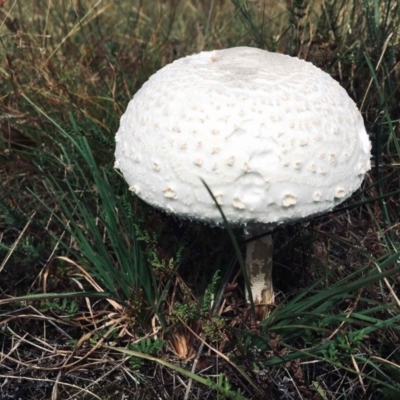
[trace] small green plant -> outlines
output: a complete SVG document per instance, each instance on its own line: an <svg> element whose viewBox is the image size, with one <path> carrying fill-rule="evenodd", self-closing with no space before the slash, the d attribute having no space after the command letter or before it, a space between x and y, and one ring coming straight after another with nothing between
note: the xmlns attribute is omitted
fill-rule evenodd
<svg viewBox="0 0 400 400"><path fill-rule="evenodd" d="M32 236L25 236L23 240L20 245L20 250L25 256L24 263L32 263L36 262L42 258L44 254L44 244L39 242Z"/></svg>
<svg viewBox="0 0 400 400"><path fill-rule="evenodd" d="M65 317L69 318L77 313L79 309L77 302L73 300L69 300L68 298L64 298L59 301L54 300L45 302L42 304L41 309L43 311L53 311L54 313L61 314Z"/></svg>
<svg viewBox="0 0 400 400"><path fill-rule="evenodd" d="M359 347L363 341L364 334L366 330L362 329L357 331L351 331L347 334L344 332L340 332L337 338L337 344L343 353L350 355L358 351Z"/></svg>
<svg viewBox="0 0 400 400"><path fill-rule="evenodd" d="M154 339L149 338L138 341L138 343L128 345L128 349L130 350L142 353L148 355L153 356L157 356L164 346L165 342L163 340L156 338ZM145 359L133 356L130 359L130 367L135 370L139 369L144 365L144 360Z"/></svg>
<svg viewBox="0 0 400 400"><path fill-rule="evenodd" d="M215 295L218 283L220 280L220 271L217 270L214 274L212 278L211 282L207 287L205 291L205 293L201 303L201 315L204 316L210 315L212 313L213 303L215 299Z"/></svg>
<svg viewBox="0 0 400 400"><path fill-rule="evenodd" d="M173 257L168 260L162 259L160 260L156 253L152 252L151 256L152 256L150 263L154 270L154 274L160 279L164 278L168 278L172 276L174 271L175 271L176 266L175 268L176 263Z"/></svg>
<svg viewBox="0 0 400 400"><path fill-rule="evenodd" d="M96 332L91 336L89 340L92 345L95 346L98 344L99 340L103 340L112 341L117 339L118 337L119 330L116 328L111 330L106 329L102 329Z"/></svg>
<svg viewBox="0 0 400 400"><path fill-rule="evenodd" d="M193 320L197 320L199 317L199 305L195 300L191 298L189 292L185 292L183 298L183 302L175 302L173 310L171 316L171 321L174 323L182 322L186 324Z"/></svg>
<svg viewBox="0 0 400 400"><path fill-rule="evenodd" d="M210 319L205 319L202 325L204 332L205 333L207 338L212 342L217 342L221 340L221 332L226 326L226 321L224 318L216 316L217 317L213 317Z"/></svg>
<svg viewBox="0 0 400 400"><path fill-rule="evenodd" d="M215 382L210 379L208 381L209 386L217 391L217 400L227 400L229 399L234 400L246 400L246 397L244 397L238 388L235 392L228 378L222 373L218 375L217 382Z"/></svg>
<svg viewBox="0 0 400 400"><path fill-rule="evenodd" d="M338 350L336 345L334 343L330 343L330 344L327 350L323 350L322 352L324 359L330 362L335 363L339 365L341 365L339 359L340 355L340 351Z"/></svg>

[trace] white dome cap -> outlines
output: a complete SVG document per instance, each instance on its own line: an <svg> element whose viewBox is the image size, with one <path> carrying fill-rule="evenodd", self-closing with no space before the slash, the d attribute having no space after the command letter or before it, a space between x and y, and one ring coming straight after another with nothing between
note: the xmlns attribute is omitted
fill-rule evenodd
<svg viewBox="0 0 400 400"><path fill-rule="evenodd" d="M359 110L343 88L327 74L308 62L292 57L249 47L239 47L201 53L176 60L153 75L134 96L121 120L116 137L115 167L121 170L132 191L145 201L174 214L217 224L222 222L221 216L200 178L207 183L221 206L226 217L233 224L261 223L274 225L328 211L344 200L361 185L365 174L370 168L370 142Z"/></svg>

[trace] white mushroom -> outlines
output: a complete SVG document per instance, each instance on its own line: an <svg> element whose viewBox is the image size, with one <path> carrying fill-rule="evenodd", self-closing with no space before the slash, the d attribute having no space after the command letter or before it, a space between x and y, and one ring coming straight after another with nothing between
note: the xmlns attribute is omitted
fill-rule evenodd
<svg viewBox="0 0 400 400"><path fill-rule="evenodd" d="M216 195L226 217L232 224L244 226L249 238L257 232L261 226L265 231L279 225L328 211L347 198L361 185L365 174L370 168L370 142L360 113L355 104L338 82L310 63L299 59L254 48L239 47L206 52L182 58L163 68L151 77L135 95L122 118L116 138L116 164L135 193L146 202L181 216L217 224L223 222L220 213L201 181L202 178ZM246 260L252 287L252 296L264 316L274 297L271 280L272 258L272 241L270 236L248 243Z"/></svg>

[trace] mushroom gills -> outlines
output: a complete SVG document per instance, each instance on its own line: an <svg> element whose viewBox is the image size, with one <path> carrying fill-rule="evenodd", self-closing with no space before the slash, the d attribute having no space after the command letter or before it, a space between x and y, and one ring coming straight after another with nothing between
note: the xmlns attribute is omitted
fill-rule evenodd
<svg viewBox="0 0 400 400"><path fill-rule="evenodd" d="M274 304L274 293L272 281L272 268L273 246L272 235L268 234L260 237L261 232L257 229L245 229L245 236L248 240L246 247L246 269L250 282L251 290L251 294L254 302L256 314L256 319L260 321L269 315L271 308ZM247 299L249 302L249 293L247 293Z"/></svg>

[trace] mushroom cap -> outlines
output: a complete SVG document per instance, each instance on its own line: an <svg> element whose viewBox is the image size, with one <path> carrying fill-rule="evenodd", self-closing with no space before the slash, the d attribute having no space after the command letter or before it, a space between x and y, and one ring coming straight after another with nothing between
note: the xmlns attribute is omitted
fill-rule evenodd
<svg viewBox="0 0 400 400"><path fill-rule="evenodd" d="M115 167L120 169L133 192L146 202L176 215L217 224L223 222L220 213L201 180L209 186L228 220L233 224L245 225L255 223L275 225L328 211L351 195L361 184L365 174L370 168L371 145L359 110L343 88L329 75L310 63L297 58L248 47L239 47L203 52L176 60L153 75L135 95L121 119L116 138Z"/></svg>

